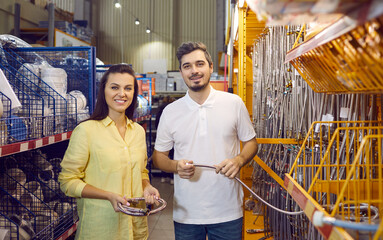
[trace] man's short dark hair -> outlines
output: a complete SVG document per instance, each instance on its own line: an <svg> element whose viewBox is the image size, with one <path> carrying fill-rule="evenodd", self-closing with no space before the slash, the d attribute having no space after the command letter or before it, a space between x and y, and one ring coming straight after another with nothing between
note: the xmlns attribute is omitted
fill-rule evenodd
<svg viewBox="0 0 383 240"><path fill-rule="evenodd" d="M213 64L212 59L210 54L207 50L207 49L206 45L201 42L185 42L181 44L181 45L177 50L176 56L177 56L179 63L179 67L181 70L181 60L183 56L192 52L196 50L200 50L204 52L206 60L208 61L210 68Z"/></svg>

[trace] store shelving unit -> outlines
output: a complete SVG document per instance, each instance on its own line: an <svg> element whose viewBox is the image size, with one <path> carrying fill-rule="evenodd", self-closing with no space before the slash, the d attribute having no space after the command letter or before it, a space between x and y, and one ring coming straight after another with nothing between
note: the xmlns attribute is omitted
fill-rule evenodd
<svg viewBox="0 0 383 240"><path fill-rule="evenodd" d="M78 38L65 32L60 30L60 29L55 28L54 31L54 47L58 47L79 46L91 46L91 43ZM48 28L23 28L25 29L20 29L20 37L23 39L27 40L29 42L35 42L42 45L47 45L48 39Z"/></svg>
<svg viewBox="0 0 383 240"><path fill-rule="evenodd" d="M327 148L322 149L321 142L319 143L321 151L325 151L323 157L318 165L308 164L299 153L290 173L286 175L285 186L288 191L305 212L308 218L313 221L314 212L321 212L326 216L337 216L342 219L350 221L350 206L353 206L356 215L352 221L370 224L377 224L371 220L375 218L372 208L382 210L382 176L373 174L374 170L380 172L383 167L380 161L381 150L379 146L382 134L381 129L381 121L376 128L369 123L366 128L360 123L356 127L352 127L354 123L347 123L347 127L338 126ZM287 54L286 61L291 63L311 87L316 92L343 94L356 93L381 94L383 90L382 76L379 70L383 67L380 59L383 34L381 30L383 11L383 3L378 1L371 1L368 9L361 7L344 16L334 23L328 26L311 38L295 47ZM345 232L342 228L327 225L323 227L317 226L317 228L325 238L350 239L349 231ZM347 155L346 164L338 159L335 164L330 162L329 156L334 153L331 148L337 149L336 158L352 149L343 150L341 140L361 145L353 146L354 158ZM305 172L310 169L315 174L306 182L311 183L310 188L295 177L297 170ZM383 235L379 231L375 233L358 233L357 237L372 239L377 239ZM328 199L331 193L337 196L336 201ZM301 151L305 151L308 146L306 141L301 147ZM357 132L359 140L352 139L356 134L351 137L352 132ZM367 208L367 219L360 214ZM309 132L306 138L313 139L313 132ZM331 171L331 177L335 172L338 179L329 179ZM358 172L354 169L366 169L366 173ZM322 207L331 204L335 204L332 208ZM379 106L381 102L375 99L375 104ZM330 140L330 130L326 134ZM320 137L326 133L319 132ZM347 175L343 173L346 169ZM368 133L365 137L363 133ZM371 149L375 149L372 154Z"/></svg>
<svg viewBox="0 0 383 240"><path fill-rule="evenodd" d="M0 146L0 157L3 157L23 152L37 149L57 143L68 140L70 138L72 131L67 132L49 136L43 137L38 139L28 140L30 141L18 142Z"/></svg>
<svg viewBox="0 0 383 240"><path fill-rule="evenodd" d="M383 2L379 1L372 1L367 11L363 8L354 10L349 14L344 16L318 33L314 36L290 50L286 56L286 62L290 62L315 92L336 93L381 93L383 90L383 76L380 70L381 65L382 45L380 38L382 37L381 29L383 8Z"/></svg>
<svg viewBox="0 0 383 240"><path fill-rule="evenodd" d="M258 20L255 14L244 5L244 6L238 8L238 15L239 19L238 24L238 40L234 42L234 49L233 68L238 70L238 74L234 75L232 80L233 92L242 98L248 110L250 115L252 115L252 94L253 90L252 83L252 58L249 53L254 40L262 33L266 23ZM259 239L265 235L262 233L247 233L245 229L250 229L254 228L263 229L263 216L256 216L246 211L244 215L244 235L243 239ZM253 170L251 167L243 167L241 170L241 179L248 185L252 185L251 175ZM251 196L249 192L245 190L245 201ZM253 224L256 219L258 220L256 226ZM231 31L236 31L233 27Z"/></svg>
<svg viewBox="0 0 383 240"><path fill-rule="evenodd" d="M93 82L95 71L94 65L95 57L94 47L76 47L72 48L23 48L3 49L0 64L1 68L22 105L16 112L13 108L15 102L1 94L2 99L5 104L5 113L0 120L2 128L1 135L0 156L1 172L0 189L2 200L0 204L0 227L9 231L10 239L18 239L29 236L38 239L67 239L76 229L78 220L74 199L65 196L59 189L57 179L60 168L61 158L48 158L46 154L41 152L41 147L46 150L66 141L70 138L73 129L86 113L80 107L88 106L91 111L95 104ZM64 69L67 74L67 87L65 93L44 82L34 67L43 63L47 66ZM69 92L73 90L81 91L84 96L79 98Z"/></svg>
<svg viewBox="0 0 383 240"><path fill-rule="evenodd" d="M285 59L286 63L291 63L315 92L344 94L359 93L381 94L383 90L380 72L381 67L381 51L382 1L364 1L367 5L360 7L342 18L302 43L303 35L297 35L297 46L289 51ZM255 159L256 163L283 188L289 193L311 221L315 211L325 211L324 215L342 216L342 219L347 219L347 204L353 204L358 207L362 206L361 202L366 202L382 209L380 188L382 177L377 175L371 176L364 179L358 179L358 172L354 169L382 169L381 163L374 162L358 163L356 158L348 159L348 166L333 164L329 165L329 160L324 160L324 165L314 165L310 162L302 163L298 156L290 173L283 180L259 158ZM240 0L237 7L239 21L237 30L238 38L234 45L234 69L238 67L238 74L234 75L233 83L234 93L241 96L251 114L253 104L250 97L253 91L251 83L253 78L252 68L253 60L249 50L258 37L266 33L264 21L262 26L247 4ZM342 228L325 225L325 227L316 227L325 239L351 239L349 233ZM289 146L289 152L300 147L304 150L308 144L299 139L257 139L260 144L280 144ZM353 153L360 151L360 158L372 159L378 155L369 155L366 150L379 143L381 135L368 135L363 141L365 145L353 148ZM323 182L323 170L328 169L341 169L346 167L348 173L341 181L328 180ZM331 196L338 195L337 206L327 212L323 208L323 204L318 197L325 195ZM313 184L310 189L302 184L302 179L298 179L297 172L306 172L309 168L313 171L311 178L317 173L320 177L311 179L307 175L305 181ZM245 214L244 228L254 228L253 221L256 217L250 214ZM381 96L377 95L369 107L381 109ZM332 146L325 146L332 149L339 147L345 133L340 133L341 137L335 138ZM242 168L241 177L250 180L249 173L254 170L251 168ZM377 239L382 237L382 222L377 233L368 235L369 239ZM244 239L257 239L264 235L248 234L244 233ZM312 145L314 140L318 138L315 132L315 137L309 133L306 137ZM332 128L332 131L346 132L352 129ZM352 194L362 190L366 194L358 197ZM376 114L379 121L383 118L379 110ZM299 19L299 14L294 14L291 19ZM330 136L326 136L326 140L322 144L328 143ZM367 127L368 131L373 131L373 127ZM317 18L324 20L325 15ZM342 6L342 0L338 6ZM380 154L378 150L374 154ZM322 173L317 169L323 169ZM315 188L315 184L321 184ZM316 123L320 125L326 123Z"/></svg>
<svg viewBox="0 0 383 240"><path fill-rule="evenodd" d="M265 27L265 22L258 20L254 12L250 11L246 5L238 8L238 15L239 19L237 33L238 31L238 40L234 42L234 47L235 51L234 55L233 66L234 69L238 69L238 73L233 78L233 91L242 98L251 116L252 114L252 91L253 93L252 84L252 78L253 74L252 69L252 61L251 50L254 40L258 38L262 34ZM235 31L234 29L231 31Z"/></svg>

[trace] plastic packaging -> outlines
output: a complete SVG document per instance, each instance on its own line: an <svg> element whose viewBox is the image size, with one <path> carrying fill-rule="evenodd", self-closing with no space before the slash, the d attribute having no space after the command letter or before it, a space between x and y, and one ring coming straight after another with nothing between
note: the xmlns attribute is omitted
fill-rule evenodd
<svg viewBox="0 0 383 240"><path fill-rule="evenodd" d="M61 96L65 96L67 91L67 74L64 69L58 68L42 68L41 71L41 79L60 94Z"/></svg>
<svg viewBox="0 0 383 240"><path fill-rule="evenodd" d="M137 111L138 115L137 117L141 117L147 115L149 110L149 103L147 99L141 95L138 95L137 97L138 107L136 111Z"/></svg>
<svg viewBox="0 0 383 240"><path fill-rule="evenodd" d="M67 94L68 108L68 112L69 114L73 114L76 113L75 109L76 110L77 108L77 113L79 113L80 110L84 110L86 108L87 104L87 100L85 96L81 91L77 90L73 90Z"/></svg>
<svg viewBox="0 0 383 240"><path fill-rule="evenodd" d="M3 105L1 99L0 100L0 119L2 117L3 113Z"/></svg>
<svg viewBox="0 0 383 240"><path fill-rule="evenodd" d="M2 70L0 68L0 92L6 96L8 97L12 104L11 105L12 109L17 109L21 107L21 104L19 100L9 83Z"/></svg>
<svg viewBox="0 0 383 240"><path fill-rule="evenodd" d="M3 46L14 48L21 47L32 47L32 46L23 40L15 36L7 34L3 34L1 35L0 36L0 44Z"/></svg>
<svg viewBox="0 0 383 240"><path fill-rule="evenodd" d="M27 80L24 78L26 78L35 84L35 86L31 86L32 90L37 92L39 87L40 68L39 64L24 63L18 70L16 76L18 78L21 80Z"/></svg>

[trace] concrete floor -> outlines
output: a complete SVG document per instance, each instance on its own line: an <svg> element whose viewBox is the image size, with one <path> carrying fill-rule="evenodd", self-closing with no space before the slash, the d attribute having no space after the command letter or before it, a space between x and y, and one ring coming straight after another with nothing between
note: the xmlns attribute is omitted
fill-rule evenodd
<svg viewBox="0 0 383 240"><path fill-rule="evenodd" d="M148 240L175 240L174 233L174 228L172 216L173 202L173 194L174 190L173 185L170 184L169 181L165 182L161 182L161 177L152 177L152 185L158 189L162 198L167 202L167 207L162 211L156 214L148 216L149 236Z"/></svg>

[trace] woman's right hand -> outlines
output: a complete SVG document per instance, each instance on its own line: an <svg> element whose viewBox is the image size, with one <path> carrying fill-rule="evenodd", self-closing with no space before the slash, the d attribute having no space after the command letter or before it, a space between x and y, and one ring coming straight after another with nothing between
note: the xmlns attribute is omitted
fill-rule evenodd
<svg viewBox="0 0 383 240"><path fill-rule="evenodd" d="M120 212L117 205L118 203L125 204L129 206L130 205L127 200L118 194L100 189L93 186L89 184L86 184L82 191L81 196L82 197L84 198L101 199L110 201L115 212Z"/></svg>
<svg viewBox="0 0 383 240"><path fill-rule="evenodd" d="M118 208L117 204L120 203L123 205L127 205L128 206L130 205L126 199L118 194L110 192L108 195L108 199L110 202L115 212L120 212L119 208Z"/></svg>

